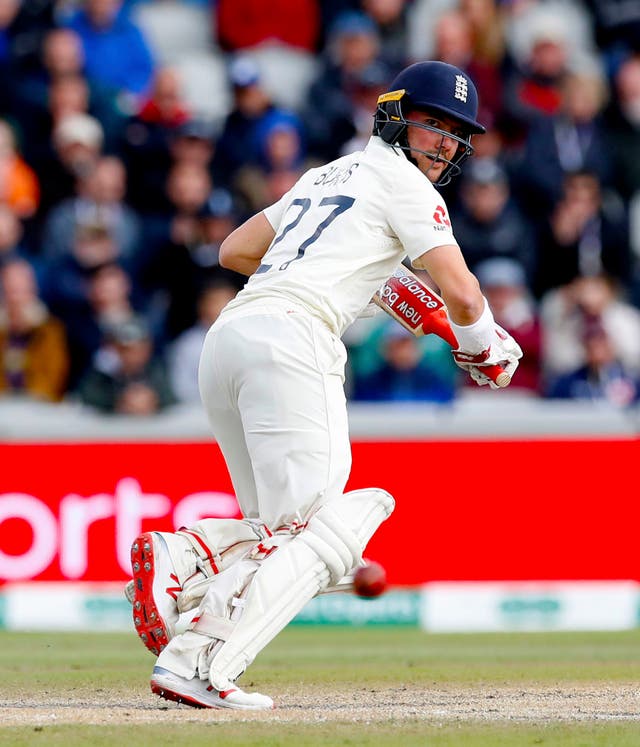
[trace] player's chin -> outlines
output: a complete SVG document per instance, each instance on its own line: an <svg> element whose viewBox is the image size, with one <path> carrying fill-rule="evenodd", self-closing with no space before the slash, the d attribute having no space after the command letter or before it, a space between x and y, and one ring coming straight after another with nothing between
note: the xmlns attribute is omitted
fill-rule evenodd
<svg viewBox="0 0 640 747"><path fill-rule="evenodd" d="M427 167L424 172L428 179L432 182L436 182L441 176L445 166L441 162L427 161Z"/></svg>

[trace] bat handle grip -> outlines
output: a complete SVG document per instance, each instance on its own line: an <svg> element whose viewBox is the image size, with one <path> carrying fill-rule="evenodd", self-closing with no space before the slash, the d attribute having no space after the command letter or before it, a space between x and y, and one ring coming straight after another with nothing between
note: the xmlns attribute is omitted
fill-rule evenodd
<svg viewBox="0 0 640 747"><path fill-rule="evenodd" d="M511 382L511 377L500 365L488 365L486 366L478 366L479 370L486 375L500 388L508 387Z"/></svg>

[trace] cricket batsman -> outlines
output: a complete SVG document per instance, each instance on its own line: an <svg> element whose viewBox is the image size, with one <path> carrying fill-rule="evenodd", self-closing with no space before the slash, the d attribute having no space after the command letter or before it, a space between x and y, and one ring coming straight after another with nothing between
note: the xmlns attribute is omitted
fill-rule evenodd
<svg viewBox="0 0 640 747"><path fill-rule="evenodd" d="M483 367L499 366L512 377L522 353L516 341L498 325L454 237L445 202L435 187L449 183L473 151L471 136L485 132L477 118L478 103L475 85L463 71L440 61L416 62L401 72L378 100L372 136L364 149L305 172L287 195L237 228L221 245L220 264L250 277L243 290L227 306L207 334L198 371L201 396L214 435L225 458L243 517L239 520L206 519L176 533L149 532L138 537L132 546L134 622L144 644L158 655L150 689L161 697L195 706L253 710L274 707L268 696L243 691L236 682L256 656L315 595L343 582L358 565L368 541L394 508L394 498L380 487L344 492L351 466L346 401L343 387L346 352L340 336L405 259L427 271L440 290L455 340L454 359L480 385L496 386ZM176 635L178 614L191 608L195 613L187 630Z"/></svg>

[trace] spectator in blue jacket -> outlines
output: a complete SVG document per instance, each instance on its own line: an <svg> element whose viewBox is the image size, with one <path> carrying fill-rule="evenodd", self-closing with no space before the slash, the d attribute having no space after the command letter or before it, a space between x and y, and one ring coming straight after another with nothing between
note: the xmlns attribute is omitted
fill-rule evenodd
<svg viewBox="0 0 640 747"><path fill-rule="evenodd" d="M87 78L115 88L120 91L134 95L142 95L150 89L154 70L154 62L149 45L142 31L130 18L122 0L86 0L83 6L67 20L66 25L76 31L83 43Z"/></svg>

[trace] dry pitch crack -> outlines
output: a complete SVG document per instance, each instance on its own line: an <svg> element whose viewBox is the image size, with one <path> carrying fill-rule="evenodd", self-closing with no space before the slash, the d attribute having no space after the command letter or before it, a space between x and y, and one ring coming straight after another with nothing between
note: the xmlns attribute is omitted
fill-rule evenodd
<svg viewBox="0 0 640 747"><path fill-rule="evenodd" d="M277 703L273 711L255 713L220 710L200 710L167 702L142 690L129 695L123 700L122 694L105 690L88 693L75 691L34 698L32 693L14 693L12 699L0 698L3 726L68 724L173 723L184 721L276 721L294 724L323 721L377 723L417 720L433 722L462 721L545 723L628 720L640 721L640 695L636 684L581 685L550 688L548 687L483 687L417 688L413 686L388 688L344 690L330 688L280 689L269 693Z"/></svg>

